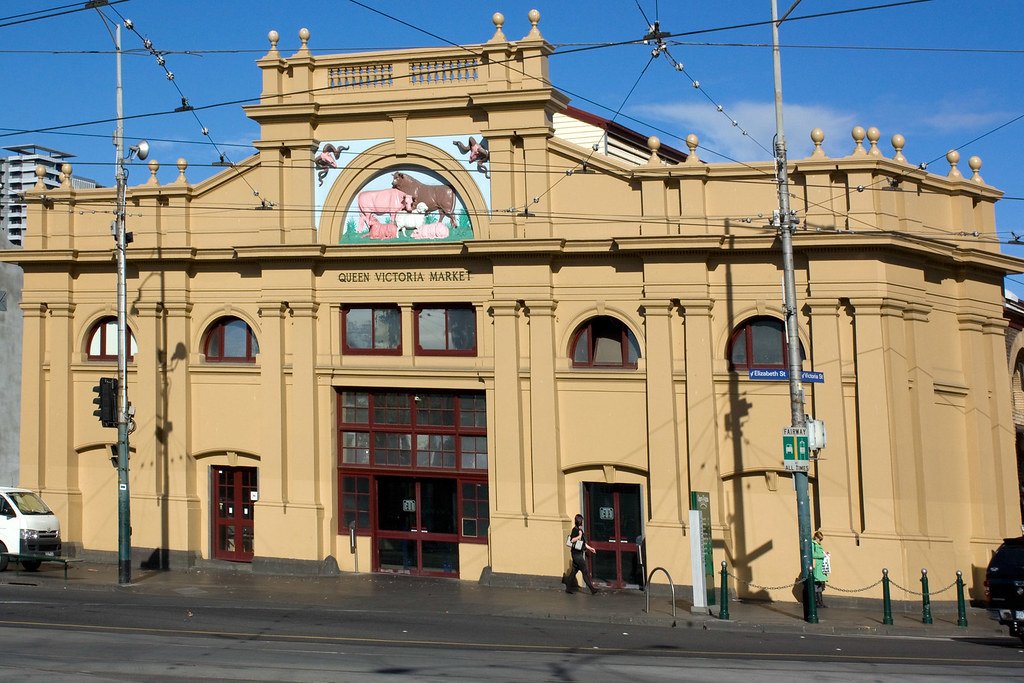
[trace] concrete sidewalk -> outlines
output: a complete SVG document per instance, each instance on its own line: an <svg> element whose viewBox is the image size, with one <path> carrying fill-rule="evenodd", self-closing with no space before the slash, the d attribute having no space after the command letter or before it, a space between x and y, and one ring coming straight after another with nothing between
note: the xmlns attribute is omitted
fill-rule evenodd
<svg viewBox="0 0 1024 683"><path fill-rule="evenodd" d="M883 625L881 601L832 599L828 608L819 610L819 624L804 623L801 604L729 601L730 620L719 620L717 605L702 614L691 613L691 604L677 596L674 613L668 586L653 585L650 596L639 590L604 591L595 596L585 592L567 595L557 579L533 581L530 586L484 585L475 581L426 578L384 574L346 574L328 577L253 574L246 565L227 565L168 571L133 569L131 585L119 586L116 564L78 561L69 567L66 583L62 566L46 564L37 572L25 572L14 562L0 577L0 586L46 587L72 591L119 591L149 597L169 596L192 598L198 603L244 603L250 605L338 608L402 612L453 613L484 616L533 618L719 630L736 630L771 633L993 638L1009 637L1005 629L990 619L984 609L967 607L968 627L958 627L956 602L932 603L933 625L923 625L921 604L897 603L893 605L893 625Z"/></svg>

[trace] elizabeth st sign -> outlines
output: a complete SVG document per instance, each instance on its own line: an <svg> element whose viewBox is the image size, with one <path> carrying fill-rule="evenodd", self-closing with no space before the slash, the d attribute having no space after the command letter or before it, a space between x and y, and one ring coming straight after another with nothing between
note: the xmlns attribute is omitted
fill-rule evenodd
<svg viewBox="0 0 1024 683"><path fill-rule="evenodd" d="M752 368L748 370L748 378L752 380L771 381L788 381L789 377L789 372L785 369L762 369ZM801 371L801 381L808 383L824 383L824 373L811 371Z"/></svg>

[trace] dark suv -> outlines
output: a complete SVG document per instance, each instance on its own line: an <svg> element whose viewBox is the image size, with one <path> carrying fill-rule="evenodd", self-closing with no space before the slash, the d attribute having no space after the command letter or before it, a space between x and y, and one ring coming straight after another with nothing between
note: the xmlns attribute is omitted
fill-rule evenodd
<svg viewBox="0 0 1024 683"><path fill-rule="evenodd" d="M991 617L1008 626L1011 636L1019 637L1024 643L1024 537L1006 539L993 555L986 572L985 588Z"/></svg>

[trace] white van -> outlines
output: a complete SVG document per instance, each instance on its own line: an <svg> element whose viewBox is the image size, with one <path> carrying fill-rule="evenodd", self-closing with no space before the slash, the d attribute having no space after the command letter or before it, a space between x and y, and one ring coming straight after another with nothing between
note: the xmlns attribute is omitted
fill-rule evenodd
<svg viewBox="0 0 1024 683"><path fill-rule="evenodd" d="M42 562L38 559L30 559L31 556L56 557L61 555L61 541L59 521L43 500L35 493L26 489L7 487L0 487L0 573L6 569L9 561L8 553L29 558L18 558L25 569L31 571L37 570Z"/></svg>

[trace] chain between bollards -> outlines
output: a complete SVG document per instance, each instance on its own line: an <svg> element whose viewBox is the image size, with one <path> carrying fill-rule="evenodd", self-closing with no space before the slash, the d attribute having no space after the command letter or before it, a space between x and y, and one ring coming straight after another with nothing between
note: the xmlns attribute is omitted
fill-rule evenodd
<svg viewBox="0 0 1024 683"><path fill-rule="evenodd" d="M922 606L923 610L922 615L922 624L933 624L928 583L927 569L921 569L922 599Z"/></svg>
<svg viewBox="0 0 1024 683"><path fill-rule="evenodd" d="M957 570L956 574L957 578L956 582L957 588L957 601L958 613L957 626L966 628L968 625L966 614L966 607L964 595L964 584L961 571Z"/></svg>
<svg viewBox="0 0 1024 683"><path fill-rule="evenodd" d="M728 597L728 575L726 561L721 561L721 578L720 601L720 606L718 618L722 620L730 620Z"/></svg>
<svg viewBox="0 0 1024 683"><path fill-rule="evenodd" d="M883 592L883 625L893 625L892 608L890 590L890 581L887 568L883 568L883 576L882 580Z"/></svg>

